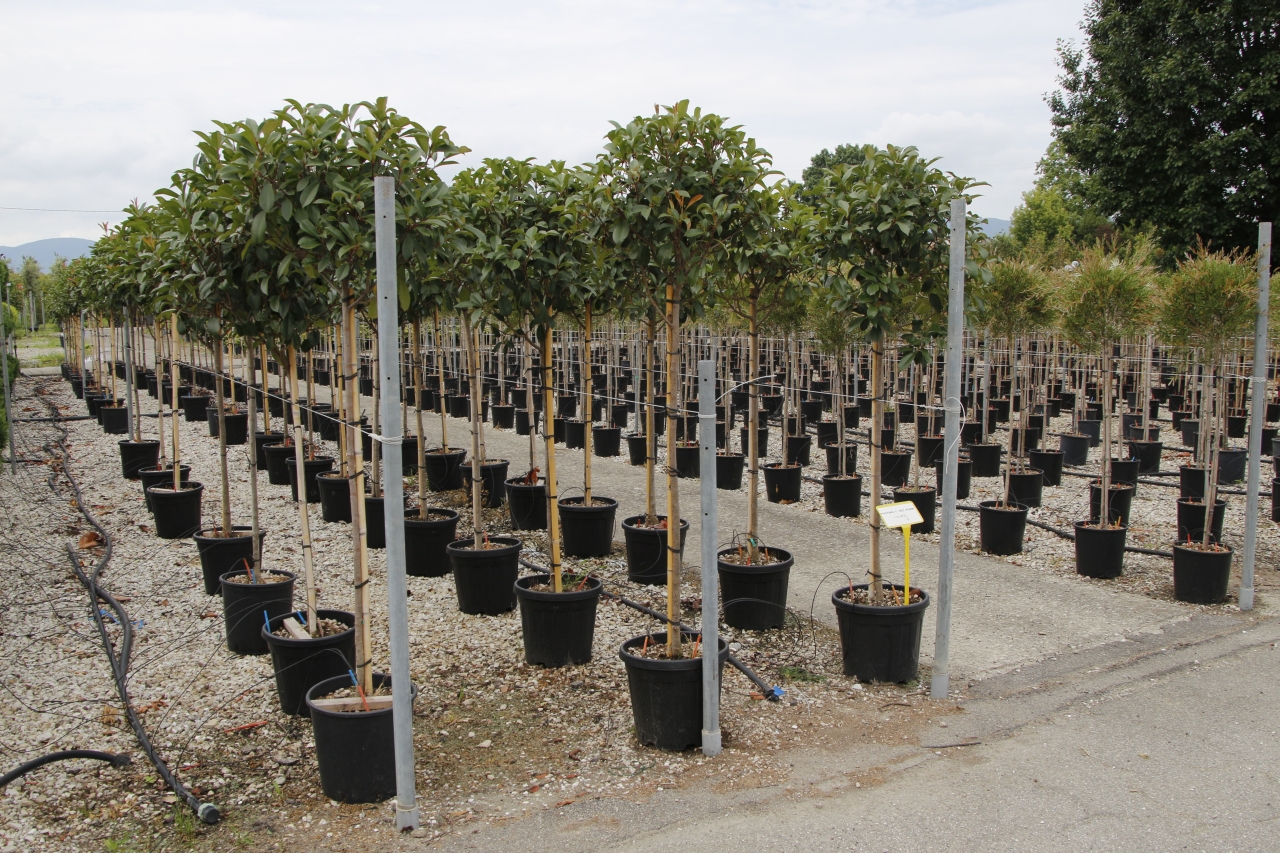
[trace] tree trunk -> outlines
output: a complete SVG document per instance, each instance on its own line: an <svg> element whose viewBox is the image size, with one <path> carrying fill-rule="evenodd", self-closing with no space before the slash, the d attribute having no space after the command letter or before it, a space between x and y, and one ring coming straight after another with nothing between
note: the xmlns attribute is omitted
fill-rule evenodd
<svg viewBox="0 0 1280 853"><path fill-rule="evenodd" d="M306 487L303 440L301 427L300 408L297 399L298 380L296 351L292 343L288 348L288 365L290 388L289 400L292 409L294 454L295 458L299 515L302 540L302 553L307 602L307 626L310 636L316 636L316 591L313 568L312 538L310 533L308 503L306 499Z"/></svg>
<svg viewBox="0 0 1280 853"><path fill-rule="evenodd" d="M481 404L480 383L481 373L478 361L475 343L475 336L468 316L464 313L462 317L463 330L466 337L466 350L471 374L470 385L469 417L471 442L473 549L479 550L483 545L482 492L482 460L480 448L480 408Z"/></svg>
<svg viewBox="0 0 1280 853"><path fill-rule="evenodd" d="M592 328L592 307L589 300L585 307L585 316L583 348L585 365L584 387L586 403L583 415L584 429L584 507L592 507L592 432L594 408L592 377L591 342Z"/></svg>
<svg viewBox="0 0 1280 853"><path fill-rule="evenodd" d="M667 617L668 657L674 659L681 658L680 606L680 585L682 570L682 559L680 551L680 500L676 458L676 420L679 409L679 387L680 298L673 284L668 284L666 292L667 314L667 396L666 405L667 427L667 527L668 561Z"/></svg>
<svg viewBox="0 0 1280 853"><path fill-rule="evenodd" d="M561 566L560 525L553 422L551 415L554 410L555 387L552 354L552 326L549 322L543 329L541 364L543 376L544 407L547 425L543 432L547 464L546 480L548 497L549 543L553 592L563 592Z"/></svg>
<svg viewBox="0 0 1280 853"><path fill-rule="evenodd" d="M874 340L872 347L872 366L871 389L872 398L871 453L871 476L870 495L871 501L870 524L870 554L869 593L872 604L879 605L882 600L880 557L880 519L876 508L880 501L883 406L884 393L882 373L883 369L883 340Z"/></svg>
<svg viewBox="0 0 1280 853"><path fill-rule="evenodd" d="M229 478L227 454L224 391L223 356L222 337L215 340L215 362L216 384L215 398L219 435L219 450L222 535L230 538L232 531L229 492Z"/></svg>
<svg viewBox="0 0 1280 853"><path fill-rule="evenodd" d="M758 498L760 474L759 469L759 446L758 435L760 415L759 384L757 380L759 373L759 329L757 300L753 298L750 302L749 315L749 352L748 357L749 367L748 384L749 400L748 423L748 463L749 481L748 504L748 534L750 547L754 548L758 535ZM756 562L752 554L752 561Z"/></svg>

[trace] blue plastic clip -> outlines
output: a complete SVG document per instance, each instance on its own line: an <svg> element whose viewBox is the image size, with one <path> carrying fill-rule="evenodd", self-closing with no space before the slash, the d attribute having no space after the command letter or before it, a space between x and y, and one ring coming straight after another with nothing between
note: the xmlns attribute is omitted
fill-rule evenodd
<svg viewBox="0 0 1280 853"><path fill-rule="evenodd" d="M765 697L770 701L780 701L785 694L785 691L780 687L774 686L770 692Z"/></svg>
<svg viewBox="0 0 1280 853"><path fill-rule="evenodd" d="M267 632L271 634L270 619L267 609L264 609L264 620L266 627Z"/></svg>

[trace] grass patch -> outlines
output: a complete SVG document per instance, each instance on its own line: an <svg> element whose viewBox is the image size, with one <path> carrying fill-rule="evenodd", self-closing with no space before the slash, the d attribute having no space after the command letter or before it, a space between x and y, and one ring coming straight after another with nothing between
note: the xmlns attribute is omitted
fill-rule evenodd
<svg viewBox="0 0 1280 853"><path fill-rule="evenodd" d="M801 667L793 666L785 666L780 669L780 674L784 680L791 682L806 682L811 683L824 682L827 676L811 672Z"/></svg>

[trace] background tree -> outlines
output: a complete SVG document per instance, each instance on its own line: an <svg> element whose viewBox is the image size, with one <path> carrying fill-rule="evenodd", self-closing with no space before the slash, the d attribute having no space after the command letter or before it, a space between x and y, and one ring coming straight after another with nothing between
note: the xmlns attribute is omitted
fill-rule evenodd
<svg viewBox="0 0 1280 853"><path fill-rule="evenodd" d="M1194 2L1190 0L1092 0L1086 8L1084 49L1060 44L1061 90L1049 96L1056 136L1066 154L1087 178L1087 196L1122 227L1153 224L1160 245L1178 255L1201 239L1221 248L1250 248L1256 243L1256 221L1273 221L1280 212L1280 147L1274 114L1280 91L1280 7L1272 0L1235 0L1231 2Z"/></svg>

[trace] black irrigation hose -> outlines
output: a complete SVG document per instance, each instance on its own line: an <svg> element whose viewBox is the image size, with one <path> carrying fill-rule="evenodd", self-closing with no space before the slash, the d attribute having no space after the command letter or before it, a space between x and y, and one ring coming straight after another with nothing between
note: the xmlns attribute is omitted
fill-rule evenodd
<svg viewBox="0 0 1280 853"><path fill-rule="evenodd" d="M54 752L39 757L29 761L0 777L0 788L4 788L11 782L44 765L62 760L90 759L108 762L115 767L129 766L133 762L128 754L118 754L94 750L74 749Z"/></svg>
<svg viewBox="0 0 1280 853"><path fill-rule="evenodd" d="M81 583L90 594L90 607L112 670L118 694L140 746L165 783L180 797L184 799L195 814L206 824L216 824L220 819L220 812L214 804L201 801L177 779L156 751L136 713L126 684L132 648L132 623L125 607L98 583L98 578L112 557L114 543L109 533L86 508L78 483L70 471L64 436L56 441L62 452L61 473L65 476L75 495L76 508L90 525L98 532L105 546L102 558L95 564L91 573L86 576L73 544L67 543L66 548L72 569ZM111 608L122 631L121 649L118 656L113 650L98 600L103 601ZM52 490L54 474L50 474L49 482Z"/></svg>
<svg viewBox="0 0 1280 853"><path fill-rule="evenodd" d="M602 588L602 595L639 611L668 624L676 624L682 632L696 634L700 632L681 623L676 623L660 612ZM783 693L779 688L770 686L731 653L726 656L730 663L751 680L769 701L779 701ZM550 570L527 561L523 558L519 558L520 565L540 573L548 574Z"/></svg>

